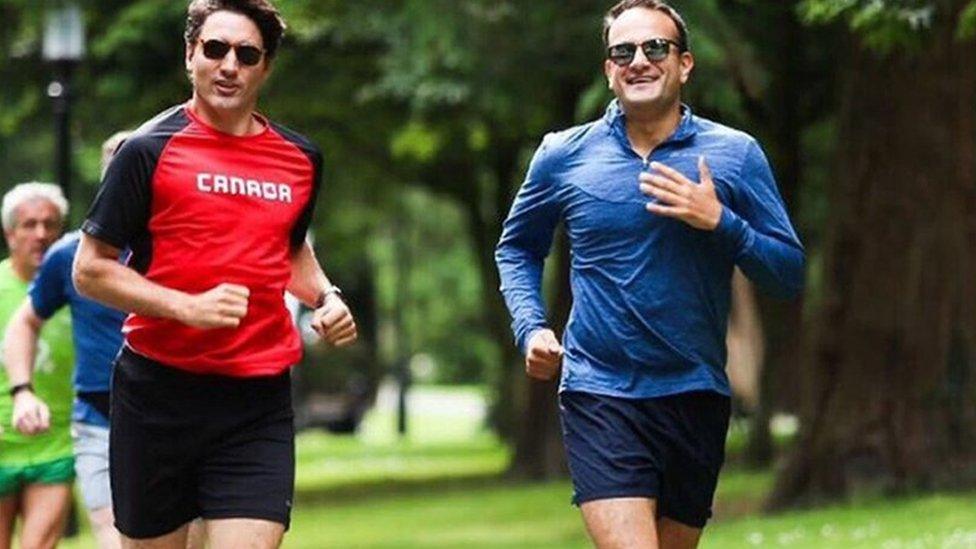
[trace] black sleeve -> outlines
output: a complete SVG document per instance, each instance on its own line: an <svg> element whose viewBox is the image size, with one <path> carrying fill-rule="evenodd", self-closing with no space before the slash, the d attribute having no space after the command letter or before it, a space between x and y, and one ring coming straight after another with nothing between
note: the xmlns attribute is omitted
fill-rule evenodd
<svg viewBox="0 0 976 549"><path fill-rule="evenodd" d="M290 241L292 251L296 250L304 243L306 234L311 223L318 196L322 185L322 153L317 149L311 150L303 150L309 158L313 165L313 170L312 191L308 201L292 229Z"/></svg>
<svg viewBox="0 0 976 549"><path fill-rule="evenodd" d="M136 239L147 232L150 213L152 180L159 154L148 136L130 137L117 151L107 169L99 189L82 226L85 233L118 248L130 246Z"/></svg>

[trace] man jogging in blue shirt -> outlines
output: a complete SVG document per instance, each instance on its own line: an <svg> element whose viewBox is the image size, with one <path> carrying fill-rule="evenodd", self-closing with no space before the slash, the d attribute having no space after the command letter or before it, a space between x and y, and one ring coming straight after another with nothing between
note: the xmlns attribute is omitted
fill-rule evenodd
<svg viewBox="0 0 976 549"><path fill-rule="evenodd" d="M761 288L783 297L799 294L803 283L804 255L760 146L747 134L693 115L679 95L694 66L683 19L670 6L657 0L623 0L608 11L603 30L608 53L603 69L616 97L600 120L546 136L534 157L508 217L496 253L504 297L512 316L516 342L525 354L528 376L551 380L562 366L560 404L565 444L574 487L574 502L580 506L589 534L598 547L695 547L708 518L724 450L730 410L725 341L733 269L737 266ZM562 343L548 326L540 289L543 264L558 222L564 222L572 250L571 281L574 302Z"/></svg>

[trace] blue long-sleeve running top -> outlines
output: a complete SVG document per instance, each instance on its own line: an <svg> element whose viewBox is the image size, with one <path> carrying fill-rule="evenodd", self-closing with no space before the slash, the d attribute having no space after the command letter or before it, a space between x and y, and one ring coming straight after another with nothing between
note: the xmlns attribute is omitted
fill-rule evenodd
<svg viewBox="0 0 976 549"><path fill-rule="evenodd" d="M761 289L786 298L801 292L804 278L804 250L789 219L765 155L754 137L695 115L684 105L676 131L646 158L639 157L627 139L624 114L614 100L600 120L546 136L536 152L507 219L496 252L502 292L510 312L516 343L524 353L530 335L548 325L541 290L543 265L557 224L563 222L570 240L573 305L563 339L565 351L560 389L632 398L647 398L698 390L710 390L730 394L725 368L727 354L725 340L731 296L731 277L736 265ZM706 157L724 211L715 231L698 230L681 221L649 213L644 206L650 199L640 192L638 176L654 161L670 166L697 183L699 179L698 156Z"/></svg>

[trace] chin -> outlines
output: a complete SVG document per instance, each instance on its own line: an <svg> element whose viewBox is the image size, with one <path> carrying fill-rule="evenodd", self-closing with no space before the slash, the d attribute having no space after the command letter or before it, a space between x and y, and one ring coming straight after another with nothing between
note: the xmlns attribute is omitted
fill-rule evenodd
<svg viewBox="0 0 976 549"><path fill-rule="evenodd" d="M631 96L626 96L621 97L621 103L628 108L637 109L652 109L656 108L665 103L659 97L643 95Z"/></svg>
<svg viewBox="0 0 976 549"><path fill-rule="evenodd" d="M240 110L245 104L244 99L238 96L222 96L214 94L206 98L206 102L211 108L219 110Z"/></svg>

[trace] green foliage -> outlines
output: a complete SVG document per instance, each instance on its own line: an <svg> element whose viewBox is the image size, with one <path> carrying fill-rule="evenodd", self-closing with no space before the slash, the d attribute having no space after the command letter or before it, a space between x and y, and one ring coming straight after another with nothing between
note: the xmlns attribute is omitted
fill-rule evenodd
<svg viewBox="0 0 976 549"><path fill-rule="evenodd" d="M480 326L482 288L470 239L458 229L464 225L463 213L451 201L431 196L419 189L402 189L400 199L400 209L394 222L372 240L371 257L377 268L377 296L383 316L394 330L391 320L402 314L402 336L408 341L406 347L410 356L426 352L433 360L432 382L477 382L497 363L497 351ZM387 341L386 353L390 361L395 360L395 341Z"/></svg>
<svg viewBox="0 0 976 549"><path fill-rule="evenodd" d="M957 8L962 3L941 0L805 0L800 5L800 13L804 20L812 24L829 23L839 19L845 19L850 29L861 37L866 46L882 53L888 53L897 50L922 51L929 40L929 34L936 18L956 17L957 36L961 40L973 37L976 33L976 2L968 1L960 12Z"/></svg>
<svg viewBox="0 0 976 549"><path fill-rule="evenodd" d="M964 9L960 15L957 36L961 40L971 39L976 37L976 1L971 1Z"/></svg>
<svg viewBox="0 0 976 549"><path fill-rule="evenodd" d="M432 161L443 146L443 137L436 129L418 121L414 121L399 129L392 137L390 146L394 158L423 163Z"/></svg>

